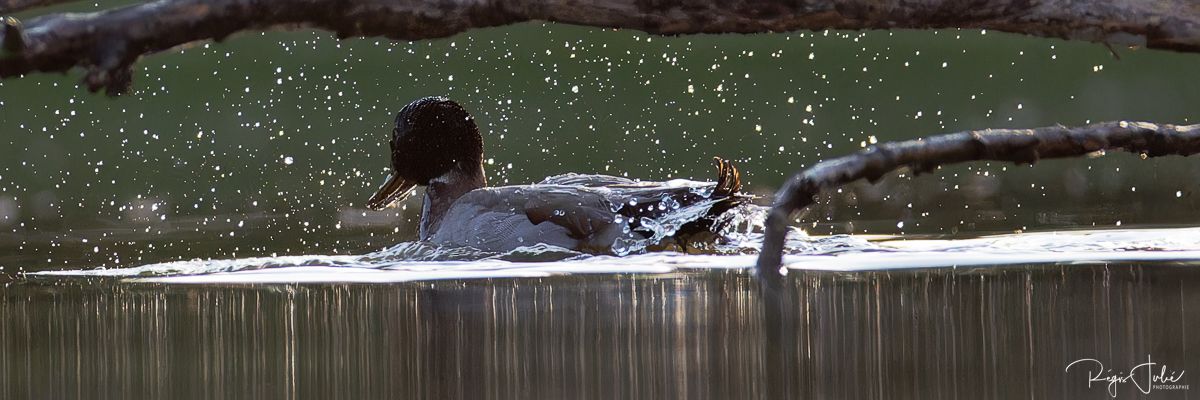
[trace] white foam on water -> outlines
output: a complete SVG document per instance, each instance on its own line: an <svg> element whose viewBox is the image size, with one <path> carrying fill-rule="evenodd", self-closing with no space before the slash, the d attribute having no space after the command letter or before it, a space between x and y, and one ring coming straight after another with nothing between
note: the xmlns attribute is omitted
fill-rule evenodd
<svg viewBox="0 0 1200 400"><path fill-rule="evenodd" d="M517 278L577 274L658 274L676 271L712 269L748 269L754 266L758 255L743 251L752 244L730 246L733 254L686 254L671 252L658 252L624 256L590 256L564 249L541 245L527 247L498 255L442 248L423 243L404 243L384 251L358 256L294 256L215 260L190 260L119 269L50 271L30 274L40 276L75 277L118 277L145 282L193 284L320 283L356 282L379 283L453 279ZM921 240L885 238L869 241L853 236L808 237L800 236L789 238L789 253L784 259L787 269L848 272L929 268L952 268L1032 264L1064 264L1151 261L1177 261L1200 262L1200 228L1132 229L1009 234L965 239ZM743 240L761 240L757 235L746 235Z"/></svg>

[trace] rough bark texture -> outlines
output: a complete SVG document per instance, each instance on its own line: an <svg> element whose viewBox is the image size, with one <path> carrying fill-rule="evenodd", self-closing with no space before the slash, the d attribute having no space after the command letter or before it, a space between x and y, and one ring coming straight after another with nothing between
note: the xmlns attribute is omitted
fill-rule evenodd
<svg viewBox="0 0 1200 400"><path fill-rule="evenodd" d="M29 9L43 7L71 1L72 0L0 0L0 14L10 14Z"/></svg>
<svg viewBox="0 0 1200 400"><path fill-rule="evenodd" d="M1192 52L1200 51L1200 2L1193 0L848 0L600 0L592 1L546 0L163 0L87 14L55 14L30 19L22 29L11 23L1 34L6 45L0 56L0 78L36 72L62 72L77 66L87 68L85 82L90 90L106 89L110 94L120 93L130 85L131 67L139 56L206 39L220 40L242 30L313 28L334 31L339 37L372 36L414 40L442 37L475 28L538 20L602 27L633 29L660 34L777 32L799 30L921 28L982 28L1041 36L1133 45ZM11 10L56 0L0 0Z"/></svg>
<svg viewBox="0 0 1200 400"><path fill-rule="evenodd" d="M779 191L766 223L766 234L757 265L758 276L769 280L779 278L786 232L792 215L815 202L815 196L823 190L834 188L864 178L872 182L897 169L907 167L918 173L931 171L941 165L980 160L1002 161L1031 164L1041 159L1075 157L1105 150L1123 150L1151 157L1170 155L1188 156L1200 152L1200 124L1183 126L1142 122L1119 121L1098 123L1081 127L1055 126L1021 130L985 130L954 133L913 140L880 144L857 153L821 162L791 177Z"/></svg>

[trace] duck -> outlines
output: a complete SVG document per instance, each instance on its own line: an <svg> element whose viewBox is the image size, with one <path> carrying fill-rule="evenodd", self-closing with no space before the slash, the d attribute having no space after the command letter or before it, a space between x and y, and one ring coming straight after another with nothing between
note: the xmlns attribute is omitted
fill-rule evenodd
<svg viewBox="0 0 1200 400"><path fill-rule="evenodd" d="M714 156L717 174L715 183L677 179L665 182L636 180L615 176L573 173L551 176L535 184L489 187L484 168L484 142L474 118L460 104L445 97L435 96L415 100L397 112L390 140L391 169L385 181L365 204L370 209L381 210L402 202L420 186L425 188L419 223L419 239L436 245L465 246L485 251L502 252L541 244L594 254L624 254L637 250L662 248L691 251L720 240L719 232L729 221L720 216L754 197L743 193L740 172L730 161Z"/></svg>

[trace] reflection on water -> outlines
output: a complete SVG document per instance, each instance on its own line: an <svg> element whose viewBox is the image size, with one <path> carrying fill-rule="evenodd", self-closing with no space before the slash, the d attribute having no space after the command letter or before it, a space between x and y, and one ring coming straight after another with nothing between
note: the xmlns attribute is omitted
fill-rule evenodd
<svg viewBox="0 0 1200 400"><path fill-rule="evenodd" d="M0 299L0 398L772 398L782 396L824 398L1101 398L1103 387L1089 389L1080 371L1062 372L1067 363L1080 358L1097 358L1112 367L1126 368L1150 356L1174 370L1200 370L1196 354L1200 315L1189 307L1199 303L1197 264L1161 262L1022 265L1004 267L913 269L870 272L791 271L787 281L784 343L768 348L760 287L744 271L715 269L652 275L623 274L436 281L384 284L259 285L168 285L88 279L15 282ZM1189 392L1158 390L1154 398L1172 398ZM1119 386L1122 399L1136 394L1132 385Z"/></svg>
<svg viewBox="0 0 1200 400"><path fill-rule="evenodd" d="M501 253L482 251L466 247L439 246L423 242L405 242L384 250L362 255L314 255L180 261L116 269L89 269L34 272L30 276L124 277L161 283L321 283L344 282L375 283L444 279L464 279L542 277L560 274L604 273L664 273L682 269L744 269L753 267L762 235L755 232L727 232L726 241L702 255L662 251L621 257L589 255L541 243ZM895 269L1108 261L1167 261L1200 258L1200 228L1163 228L1155 229L1088 230L997 235L968 238L946 238L911 236L810 236L795 230L784 246L789 256L784 260L789 269L840 271L866 271Z"/></svg>

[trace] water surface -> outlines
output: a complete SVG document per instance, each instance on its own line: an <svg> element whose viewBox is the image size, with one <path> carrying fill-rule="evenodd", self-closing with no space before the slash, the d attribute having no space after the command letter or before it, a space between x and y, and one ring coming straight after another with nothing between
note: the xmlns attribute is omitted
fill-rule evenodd
<svg viewBox="0 0 1200 400"><path fill-rule="evenodd" d="M686 254L662 252L619 257L586 255L538 246L498 255L470 254L412 242L360 256L301 256L172 262L124 269L55 271L32 274L8 284L0 301L1 394L4 398L95 397L243 398L783 398L1103 398L1105 386L1088 387L1085 369L1064 370L1073 361L1090 357L1122 370L1151 358L1174 372L1200 368L1195 332L1200 320L1189 306L1200 301L1200 228L1170 228L1031 233L960 238L791 236L783 289L766 289L751 277L754 254ZM1154 398L1185 398L1188 390L1151 389ZM1120 396L1144 396L1132 383L1113 387Z"/></svg>
<svg viewBox="0 0 1200 400"><path fill-rule="evenodd" d="M1198 304L1196 261L1120 262L1098 261L848 272L803 269L789 272L783 299L789 312L780 319L768 317L760 288L743 270L692 269L656 274L632 273L398 282L383 284L179 284L115 282L112 278L25 281L7 286L0 300L0 376L0 398L215 398L778 398L785 395L825 398L1105 398L1102 388L1087 389L1085 377L1062 369L1079 358L1096 358L1121 369L1150 357L1175 369L1196 371L1200 319L1189 305ZM1189 392L1158 390L1152 398L1182 398ZM1118 389L1121 398L1138 398L1130 385Z"/></svg>

